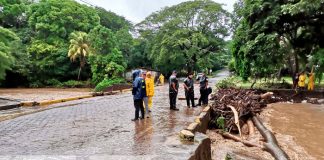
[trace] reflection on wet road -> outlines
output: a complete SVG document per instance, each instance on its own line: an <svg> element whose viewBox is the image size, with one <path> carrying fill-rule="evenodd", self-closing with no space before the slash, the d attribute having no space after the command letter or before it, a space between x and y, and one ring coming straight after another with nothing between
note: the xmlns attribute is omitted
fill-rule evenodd
<svg viewBox="0 0 324 160"><path fill-rule="evenodd" d="M169 137L175 137L180 130L184 128L193 121L195 116L199 114L202 108L187 108L185 101L178 101L178 107L181 111L170 111L169 108L168 90L167 85L156 88L151 118L134 122L130 121L134 116L134 111L133 100L130 92L117 95L101 97L97 97L85 100L73 102L78 104L73 106L57 108L16 118L11 120L0 122L0 160L1 156L24 155L57 155L71 156L71 160L79 156L91 159L95 156L109 156L102 159L132 159L145 158L172 159L172 155L181 156L182 153L178 152L176 147L172 146L169 142L176 141ZM224 71L219 74L220 77L210 79L211 85L221 78L228 76L228 72ZM199 95L199 86L195 85L196 97ZM184 97L183 88L181 87L179 97Z"/></svg>

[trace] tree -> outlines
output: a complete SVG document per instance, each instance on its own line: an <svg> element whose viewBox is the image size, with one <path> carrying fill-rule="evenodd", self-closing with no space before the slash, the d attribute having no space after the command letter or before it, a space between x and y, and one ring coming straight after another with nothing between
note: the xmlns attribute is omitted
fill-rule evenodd
<svg viewBox="0 0 324 160"><path fill-rule="evenodd" d="M27 45L27 50L30 56L32 62L31 71L33 74L27 77L32 81L40 81L40 83L45 83L49 79L57 79L61 81L66 81L72 79L78 75L80 69L80 65L75 65L75 63L71 63L67 55L69 48L69 36L72 32L77 31L88 32L100 23L100 20L98 15L94 9L85 5L82 5L72 0L41 0L40 2L30 4L30 10L27 12L30 34L26 35L31 37ZM91 76L90 68L86 65L82 70L80 77L87 78Z"/></svg>
<svg viewBox="0 0 324 160"><path fill-rule="evenodd" d="M14 58L12 55L12 51L14 47L13 45L15 41L19 41L19 39L16 34L7 29L0 27L0 80L3 80L5 77L6 70L10 70L14 62Z"/></svg>
<svg viewBox="0 0 324 160"><path fill-rule="evenodd" d="M324 30L321 29L323 25L324 16L323 9L324 9L321 0L313 0L309 3L303 0L283 1L257 0L245 0L240 11L240 22L234 33L232 50L235 61L235 67L237 72L245 79L250 76L257 77L255 76L265 77L276 72L283 67L290 67L291 76L298 72L301 65L302 65L304 69L308 62L306 58L312 55L316 49L323 46L320 42L323 40Z"/></svg>
<svg viewBox="0 0 324 160"><path fill-rule="evenodd" d="M0 6L2 9L0 12L0 25L6 28L10 28L12 27L19 28L27 25L27 15L26 13L28 9L28 4L31 3L26 0L0 0Z"/></svg>
<svg viewBox="0 0 324 160"><path fill-rule="evenodd" d="M100 7L96 7L95 9L97 12L100 18L100 24L105 27L110 29L114 32L116 32L122 29L127 28L129 29L133 27L132 26L131 22L130 22L123 17L116 14L110 11L105 10L105 9Z"/></svg>
<svg viewBox="0 0 324 160"><path fill-rule="evenodd" d="M94 52L97 54L107 54L111 53L113 49L117 47L117 40L115 34L109 29L103 26L99 25L97 26L89 32L89 39L91 42L92 49L94 49Z"/></svg>
<svg viewBox="0 0 324 160"><path fill-rule="evenodd" d="M114 48L111 53L107 54L98 54L90 56L89 60L91 65L92 79L92 83L96 85L97 84L104 80L105 78L109 78L113 79L121 76L121 75L125 70L127 66L127 65L123 56L121 52L116 48Z"/></svg>
<svg viewBox="0 0 324 160"><path fill-rule="evenodd" d="M144 21L137 25L137 29L143 38L150 40L150 49L151 53L149 56L156 68L160 69L165 72L175 69L181 69L186 68L189 72L198 67L196 65L198 60L215 53L218 53L225 44L224 38L228 36L229 22L229 14L223 9L221 5L209 0L196 1L184 2L174 6L165 8L162 10L154 13L147 17Z"/></svg>
<svg viewBox="0 0 324 160"><path fill-rule="evenodd" d="M89 42L87 33L83 32L72 32L70 36L70 44L69 49L68 56L73 62L79 59L80 63L80 67L78 75L78 80L80 80L80 76L82 68L85 66L86 62L86 57L88 57L91 53L89 47Z"/></svg>
<svg viewBox="0 0 324 160"><path fill-rule="evenodd" d="M128 28L123 28L118 31L117 31L115 35L116 35L117 43L119 49L122 53L128 64L132 61L131 57L133 53L134 49L134 40L131 34L130 33Z"/></svg>
<svg viewBox="0 0 324 160"><path fill-rule="evenodd" d="M114 33L109 29L103 26L99 25L92 30L90 31L89 35L93 51L93 52L97 54L90 56L89 61L91 66L92 78L92 82L93 84L97 84L99 83L106 78L115 78L120 72L118 71L124 71L126 66L124 59L118 48L118 44L117 39Z"/></svg>

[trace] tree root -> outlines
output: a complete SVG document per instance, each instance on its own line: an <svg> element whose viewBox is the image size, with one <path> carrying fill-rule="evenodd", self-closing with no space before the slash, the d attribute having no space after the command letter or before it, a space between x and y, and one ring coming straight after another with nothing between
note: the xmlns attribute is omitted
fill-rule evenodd
<svg viewBox="0 0 324 160"><path fill-rule="evenodd" d="M259 119L258 117L254 116L252 118L254 124L257 128L263 137L265 138L266 142L264 145L265 149L277 160L288 160L289 158L287 154L280 148L277 141L275 137L262 123Z"/></svg>

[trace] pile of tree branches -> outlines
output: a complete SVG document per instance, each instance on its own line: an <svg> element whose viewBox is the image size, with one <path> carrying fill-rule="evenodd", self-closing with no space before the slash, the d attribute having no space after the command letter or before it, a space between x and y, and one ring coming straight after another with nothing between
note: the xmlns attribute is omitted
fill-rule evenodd
<svg viewBox="0 0 324 160"><path fill-rule="evenodd" d="M229 131L238 131L237 125L235 125L235 117L232 111L236 111L238 115L238 119L241 125L246 124L248 119L254 115L260 113L265 106L269 103L272 103L279 100L273 97L272 93L268 92L269 93L264 93L264 91L258 90L246 90L236 89L230 88L232 89L222 89L215 93L212 97L213 101L211 105L212 111L211 115L214 120L220 117L224 117L224 129L227 129ZM218 128L220 127L214 126Z"/></svg>
<svg viewBox="0 0 324 160"><path fill-rule="evenodd" d="M240 142L247 146L252 147L258 147L263 149L267 151L272 154L275 159L290 159L287 155L279 146L277 141L275 137L261 122L256 115L261 112L263 108L267 107L267 104L277 102L283 99L273 96L273 92L266 92L259 90L226 89L221 89L212 96L211 110L212 108L211 118L216 121L211 121L212 127L223 129L220 133L223 137L235 140ZM249 141L243 138L242 133L250 136L254 134L254 125L258 129L263 137L267 141L262 145L256 144ZM231 133L239 133L239 137Z"/></svg>

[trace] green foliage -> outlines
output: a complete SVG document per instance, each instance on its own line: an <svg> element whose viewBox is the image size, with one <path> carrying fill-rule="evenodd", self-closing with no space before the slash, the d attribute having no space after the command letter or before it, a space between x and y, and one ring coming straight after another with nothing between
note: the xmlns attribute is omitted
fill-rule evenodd
<svg viewBox="0 0 324 160"><path fill-rule="evenodd" d="M93 84L97 84L106 78L115 78L120 77L122 72L124 72L127 65L124 59L122 53L116 48L112 50L112 53L104 55L100 54L101 55L91 56L89 60L91 65L92 78L92 82Z"/></svg>
<svg viewBox="0 0 324 160"><path fill-rule="evenodd" d="M234 80L234 77L228 77L230 78L226 78L220 81L216 84L216 87L220 89L233 88L237 87L236 86L236 84Z"/></svg>
<svg viewBox="0 0 324 160"><path fill-rule="evenodd" d="M29 85L29 87L34 88L40 88L46 86L40 81L33 81L35 82L31 82Z"/></svg>
<svg viewBox="0 0 324 160"><path fill-rule="evenodd" d="M13 54L14 49L16 42L20 41L20 40L15 33L14 33L9 30L2 27L0 27L0 67L0 80L4 79L5 78L6 70L10 70L11 69L15 59L14 58L12 54Z"/></svg>
<svg viewBox="0 0 324 160"><path fill-rule="evenodd" d="M189 71L202 68L211 68L213 63L210 61L207 63L202 63L210 59L215 55L221 53L226 41L222 38L228 35L227 30L229 27L228 23L229 19L229 15L226 11L222 9L221 5L209 0L202 1L196 1L184 2L174 6L166 8L162 10L152 14L139 24L137 25L137 29L142 38L149 40L148 47L148 57L152 60L154 68L157 68L164 72L167 72L173 69L177 69L180 70L185 68Z"/></svg>
<svg viewBox="0 0 324 160"><path fill-rule="evenodd" d="M117 31L115 35L116 35L117 41L117 45L119 49L122 53L126 61L128 65L132 59L132 54L135 54L133 53L134 47L134 41L132 36L129 32L128 28L123 28L118 31Z"/></svg>
<svg viewBox="0 0 324 160"><path fill-rule="evenodd" d="M105 27L108 28L114 32L116 32L124 28L130 28L132 27L131 22L130 22L123 17L116 14L110 11L106 11L105 9L98 7L95 8L100 18L100 24Z"/></svg>
<svg viewBox="0 0 324 160"><path fill-rule="evenodd" d="M233 72L234 70L235 72L235 59L234 58L232 59L231 60L228 64L228 67L229 71Z"/></svg>
<svg viewBox="0 0 324 160"><path fill-rule="evenodd" d="M30 10L28 14L29 16L29 24L37 33L37 37L42 38L46 38L48 42L53 43L59 39L67 39L70 34L75 31L81 31L88 32L100 23L100 19L98 15L95 10L89 7L80 4L72 0L42 0L38 3L33 3Z"/></svg>
<svg viewBox="0 0 324 160"><path fill-rule="evenodd" d="M1 25L6 28L15 27L15 28L19 28L24 26L27 25L27 17L26 13L28 9L28 5L26 4L30 3L26 0L0 0L0 7L4 7L3 8L0 15L0 25Z"/></svg>
<svg viewBox="0 0 324 160"><path fill-rule="evenodd" d="M92 49L94 49L96 54L107 54L111 53L114 48L116 48L117 44L117 40L114 33L109 29L100 25L98 26L97 26L89 32L89 37L91 44Z"/></svg>
<svg viewBox="0 0 324 160"><path fill-rule="evenodd" d="M80 4L73 0L41 0L36 2L28 0L0 0L1 13L0 14L1 38L0 55L0 80L5 78L5 72L9 72L11 76L4 84L8 84L11 79L21 79L28 80L31 87L42 87L46 85L53 86L63 86L62 82L74 79L78 75L84 79L94 77L95 85L107 77L116 77L120 76L127 66L124 55L131 56L133 51L133 39L130 33L130 29L132 29L132 24L124 18L102 8L95 8ZM88 67L86 58L90 52L95 54L93 59L99 61L98 65L91 63ZM67 56L68 52L71 60L78 63L71 63Z"/></svg>
<svg viewBox="0 0 324 160"><path fill-rule="evenodd" d="M102 91L108 87L109 87L115 84L119 84L127 82L125 81L126 80L121 78L109 79L105 78L105 79L98 84L95 88L95 91L98 92Z"/></svg>
<svg viewBox="0 0 324 160"><path fill-rule="evenodd" d="M132 53L128 58L126 56L126 58L128 61L128 67L131 68L146 67L150 68L152 65L152 63L148 56L149 55L148 46L149 44L148 40L142 39L135 39L133 48Z"/></svg>
<svg viewBox="0 0 324 160"><path fill-rule="evenodd" d="M319 83L321 82L323 77L324 71L324 48L318 48L320 49L316 50L314 54L309 58L310 64L309 68L312 68L313 65L315 67L315 71L314 69L316 79L318 82Z"/></svg>
<svg viewBox="0 0 324 160"><path fill-rule="evenodd" d="M225 130L225 118L223 116L219 116L221 117L218 117L216 121L217 125L220 129Z"/></svg>
<svg viewBox="0 0 324 160"><path fill-rule="evenodd" d="M62 84L59 80L55 79L50 79L46 81L46 85L50 86L61 87L62 85Z"/></svg>
<svg viewBox="0 0 324 160"><path fill-rule="evenodd" d="M86 62L86 58L91 54L89 46L90 43L89 40L87 33L83 32L72 32L70 36L70 44L68 53L68 57L70 58L72 62L75 62L78 58L80 63L80 68L78 76L78 80L80 80L80 76L82 68L85 66Z"/></svg>
<svg viewBox="0 0 324 160"><path fill-rule="evenodd" d="M72 88L77 88L84 87L88 85L88 83L86 80L85 82L83 81L69 80L70 81L63 82L62 85L63 87Z"/></svg>
<svg viewBox="0 0 324 160"><path fill-rule="evenodd" d="M276 72L281 68L289 68L292 74L298 72L300 67L305 67L308 62L307 58L313 55L315 50L323 47L323 43L321 43L324 35L323 24L323 1L319 0L313 0L310 2L301 0L287 1L253 0L247 0L236 3L235 19L233 21L237 22L234 29L235 33L233 39L232 52L235 59L235 70L245 81L249 76L256 77L265 77Z"/></svg>
<svg viewBox="0 0 324 160"><path fill-rule="evenodd" d="M226 160L232 160L233 159L231 155L227 153L225 159Z"/></svg>

